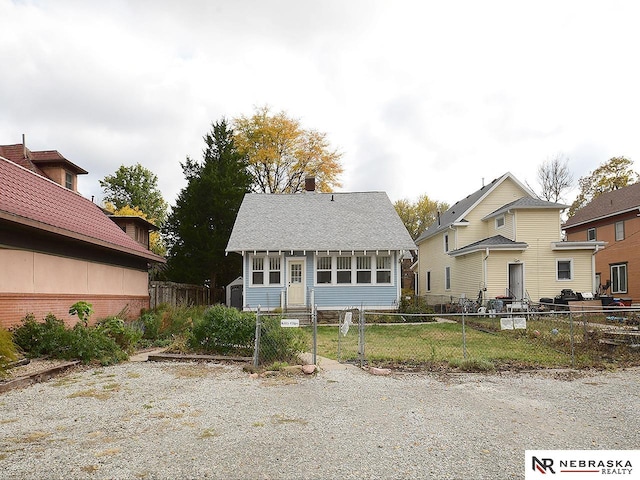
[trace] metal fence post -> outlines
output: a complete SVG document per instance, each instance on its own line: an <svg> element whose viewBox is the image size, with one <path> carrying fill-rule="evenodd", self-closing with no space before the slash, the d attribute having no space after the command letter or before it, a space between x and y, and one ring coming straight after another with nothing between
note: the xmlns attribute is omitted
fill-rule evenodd
<svg viewBox="0 0 640 480"><path fill-rule="evenodd" d="M364 365L365 357L365 320L364 307L361 305L359 321L359 353L360 365L361 369Z"/></svg>
<svg viewBox="0 0 640 480"><path fill-rule="evenodd" d="M317 365L317 325L318 321L317 310L317 305L314 304L313 309L312 322L313 320L313 365Z"/></svg>
<svg viewBox="0 0 640 480"><path fill-rule="evenodd" d="M257 368L259 364L259 353L260 349L261 331L261 319L260 312L261 308L259 304L257 309L256 318L256 322L255 341L253 361L253 366Z"/></svg>
<svg viewBox="0 0 640 480"><path fill-rule="evenodd" d="M570 329L570 333L571 355L571 362L572 368L575 368L575 357L574 336L574 326L573 315L571 311L569 313Z"/></svg>
<svg viewBox="0 0 640 480"><path fill-rule="evenodd" d="M463 308L462 319L462 333L463 353L463 357L466 361L467 357L466 334L465 313Z"/></svg>

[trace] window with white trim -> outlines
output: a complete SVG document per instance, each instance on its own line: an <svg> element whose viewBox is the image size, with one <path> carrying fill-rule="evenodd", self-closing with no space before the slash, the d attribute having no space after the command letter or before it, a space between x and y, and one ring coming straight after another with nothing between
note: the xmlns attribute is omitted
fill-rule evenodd
<svg viewBox="0 0 640 480"><path fill-rule="evenodd" d="M590 241L595 241L596 239L596 229L594 228L589 228L587 231L587 240Z"/></svg>
<svg viewBox="0 0 640 480"><path fill-rule="evenodd" d="M624 240L625 236L624 235L624 221L620 221L615 223L615 240L618 241Z"/></svg>
<svg viewBox="0 0 640 480"><path fill-rule="evenodd" d="M446 267L445 268L445 290L450 290L451 288L451 270L449 266L448 266Z"/></svg>
<svg viewBox="0 0 640 480"><path fill-rule="evenodd" d="M316 262L316 284L332 284L332 257L324 256L322 257L317 257Z"/></svg>
<svg viewBox="0 0 640 480"><path fill-rule="evenodd" d="M611 276L611 294L620 293L627 293L627 264L625 263L623 264L616 264L610 266Z"/></svg>
<svg viewBox="0 0 640 480"><path fill-rule="evenodd" d="M391 258L388 256L377 256L376 259L376 284L391 284Z"/></svg>
<svg viewBox="0 0 640 480"><path fill-rule="evenodd" d="M496 217L495 222L495 228L498 229L504 227L505 223L505 217L506 216L502 215L498 217Z"/></svg>
<svg viewBox="0 0 640 480"><path fill-rule="evenodd" d="M281 285L282 281L282 258L279 256L260 256L256 255L251 258L251 270L250 275L252 285Z"/></svg>
<svg viewBox="0 0 640 480"><path fill-rule="evenodd" d="M359 284L367 284L372 283L371 261L371 257L367 256L357 256L356 259L356 282Z"/></svg>
<svg viewBox="0 0 640 480"><path fill-rule="evenodd" d="M431 291L431 271L427 271L426 274L426 291L429 292Z"/></svg>
<svg viewBox="0 0 640 480"><path fill-rule="evenodd" d="M449 251L449 234L444 234L444 251L447 252Z"/></svg>
<svg viewBox="0 0 640 480"><path fill-rule="evenodd" d="M337 260L337 276L336 274L338 284L351 284L351 257L342 257L340 256L336 258Z"/></svg>
<svg viewBox="0 0 640 480"><path fill-rule="evenodd" d="M269 284L281 284L281 257L269 257Z"/></svg>
<svg viewBox="0 0 640 480"><path fill-rule="evenodd" d="M252 262L252 283L255 285L260 285L264 284L264 257L253 257Z"/></svg>
<svg viewBox="0 0 640 480"><path fill-rule="evenodd" d="M557 280L561 281L562 280L572 280L573 276L572 273L572 259L557 259Z"/></svg>

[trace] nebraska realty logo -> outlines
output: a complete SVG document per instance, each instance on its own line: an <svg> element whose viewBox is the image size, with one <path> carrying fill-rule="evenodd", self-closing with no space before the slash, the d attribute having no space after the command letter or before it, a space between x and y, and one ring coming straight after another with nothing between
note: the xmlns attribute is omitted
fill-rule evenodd
<svg viewBox="0 0 640 480"><path fill-rule="evenodd" d="M640 450L526 450L525 455L525 480L540 479L580 479L599 478L603 476L609 477L631 479L640 479Z"/></svg>

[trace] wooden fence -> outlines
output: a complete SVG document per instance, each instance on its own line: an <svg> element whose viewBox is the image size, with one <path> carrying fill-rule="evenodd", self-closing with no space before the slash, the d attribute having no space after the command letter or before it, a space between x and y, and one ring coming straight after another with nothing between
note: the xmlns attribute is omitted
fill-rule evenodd
<svg viewBox="0 0 640 480"><path fill-rule="evenodd" d="M210 305L215 296L215 292L212 293L209 288L203 286L170 282L151 281L149 286L150 304L150 308L154 308L162 303L166 303L173 306L184 305Z"/></svg>

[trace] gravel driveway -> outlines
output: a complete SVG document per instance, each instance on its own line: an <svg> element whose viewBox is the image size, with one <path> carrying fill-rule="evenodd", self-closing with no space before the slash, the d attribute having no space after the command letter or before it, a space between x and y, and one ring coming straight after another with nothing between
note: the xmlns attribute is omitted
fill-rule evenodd
<svg viewBox="0 0 640 480"><path fill-rule="evenodd" d="M101 479L213 478L228 479L360 479L364 478L499 479L524 478L524 449L631 449L640 447L640 368L604 373L547 372L527 373L375 376L354 368L322 371L314 376L251 378L236 365L174 363L126 363L120 365L71 373L42 384L0 395L0 478L23 479L74 478Z"/></svg>

